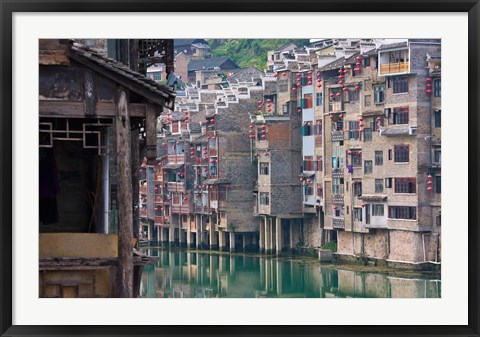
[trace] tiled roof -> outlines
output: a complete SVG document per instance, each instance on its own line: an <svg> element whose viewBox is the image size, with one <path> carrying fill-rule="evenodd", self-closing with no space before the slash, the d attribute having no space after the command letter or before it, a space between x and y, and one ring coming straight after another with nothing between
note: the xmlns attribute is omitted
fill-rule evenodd
<svg viewBox="0 0 480 337"><path fill-rule="evenodd" d="M76 43L70 46L69 57L81 63L86 66L98 71L103 72L111 79L121 84L129 83L129 89L145 97L146 92L147 93L155 94L153 96L149 95L148 98L159 104L161 100L155 98L155 97L164 99L167 107L173 107L176 94L170 87L160 84L140 73L133 71L126 65L113 59L105 57L99 53L83 45Z"/></svg>
<svg viewBox="0 0 480 337"><path fill-rule="evenodd" d="M203 39L174 39L174 47L189 45L196 43L201 43L203 44L207 42Z"/></svg>
<svg viewBox="0 0 480 337"><path fill-rule="evenodd" d="M390 44L386 44L379 47L378 50L385 50L397 48L406 47L408 46L408 43L405 41L403 42L394 43Z"/></svg>
<svg viewBox="0 0 480 337"><path fill-rule="evenodd" d="M184 165L184 163L168 163L163 166L164 169L178 169Z"/></svg>
<svg viewBox="0 0 480 337"><path fill-rule="evenodd" d="M319 68L319 70L323 71L327 70L331 70L336 69L341 67L345 64L345 60L344 58L340 58L340 59L334 61L324 66Z"/></svg>
<svg viewBox="0 0 480 337"><path fill-rule="evenodd" d="M221 67L225 62L230 61L233 63L228 57L216 57L212 58L203 59L195 60L191 60L188 64L188 71L193 71L205 69L221 68Z"/></svg>
<svg viewBox="0 0 480 337"><path fill-rule="evenodd" d="M359 198L363 200L364 201L386 201L387 199L387 195L374 195L376 194L370 195L362 194Z"/></svg>

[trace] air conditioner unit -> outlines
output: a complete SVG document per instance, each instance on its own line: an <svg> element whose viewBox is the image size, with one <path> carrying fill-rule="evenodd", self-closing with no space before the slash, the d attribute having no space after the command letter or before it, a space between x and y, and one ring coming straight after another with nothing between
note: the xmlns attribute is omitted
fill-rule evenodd
<svg viewBox="0 0 480 337"><path fill-rule="evenodd" d="M386 118L388 119L391 112L391 108L385 108L384 111L385 118Z"/></svg>
<svg viewBox="0 0 480 337"><path fill-rule="evenodd" d="M416 135L417 133L417 126L409 126L409 135Z"/></svg>

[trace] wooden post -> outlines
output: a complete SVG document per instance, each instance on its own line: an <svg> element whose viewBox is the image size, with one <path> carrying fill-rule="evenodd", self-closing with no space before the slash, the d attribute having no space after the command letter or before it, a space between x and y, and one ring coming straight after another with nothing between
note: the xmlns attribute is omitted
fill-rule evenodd
<svg viewBox="0 0 480 337"><path fill-rule="evenodd" d="M132 249L133 229L133 215L131 171L131 148L130 125L130 117L127 91L120 86L117 90L116 105L117 103L116 128L118 172L117 174L118 180L118 204L119 208L118 235L118 276L117 280L118 292L118 297L125 298L129 298L133 297L133 253Z"/></svg>
<svg viewBox="0 0 480 337"><path fill-rule="evenodd" d="M139 185L138 172L140 165L140 159L139 136L139 132L134 129L131 133L131 147L132 145L131 161L133 169L132 170L132 186L133 210L133 236L136 240L136 247L138 250L139 246L140 227L139 220Z"/></svg>

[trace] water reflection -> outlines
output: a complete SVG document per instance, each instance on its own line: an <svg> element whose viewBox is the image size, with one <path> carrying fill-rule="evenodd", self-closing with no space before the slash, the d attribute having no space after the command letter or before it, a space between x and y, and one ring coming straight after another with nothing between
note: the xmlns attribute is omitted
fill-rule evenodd
<svg viewBox="0 0 480 337"><path fill-rule="evenodd" d="M437 279L395 277L383 274L354 271L323 267L318 263L310 263L288 258L264 257L244 255L213 254L195 252L149 249L144 252L150 255L160 257L156 265L146 266L142 275L141 297L162 298L209 298L213 297L236 298L262 298L273 297L318 298L349 297L436 298L441 296L440 287L442 282Z"/></svg>

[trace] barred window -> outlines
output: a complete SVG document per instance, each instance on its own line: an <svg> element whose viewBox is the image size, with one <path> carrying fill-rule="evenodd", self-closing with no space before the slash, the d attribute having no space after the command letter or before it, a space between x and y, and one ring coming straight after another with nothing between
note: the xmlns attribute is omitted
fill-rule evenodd
<svg viewBox="0 0 480 337"><path fill-rule="evenodd" d="M354 208L354 220L361 221L362 221L362 208Z"/></svg>
<svg viewBox="0 0 480 337"><path fill-rule="evenodd" d="M379 85L375 85L374 88L374 102L378 104L379 103L383 103L385 99L385 93L384 95L385 88L385 84L381 84Z"/></svg>
<svg viewBox="0 0 480 337"><path fill-rule="evenodd" d="M383 179L375 179L375 193L382 193L384 189Z"/></svg>
<svg viewBox="0 0 480 337"><path fill-rule="evenodd" d="M383 151L375 151L375 165L378 166L382 166L383 164Z"/></svg>
<svg viewBox="0 0 480 337"><path fill-rule="evenodd" d="M364 174L368 174L372 173L372 161L370 160L365 160L364 163Z"/></svg>
<svg viewBox="0 0 480 337"><path fill-rule="evenodd" d="M394 148L394 161L397 162L409 162L409 145L395 145Z"/></svg>
<svg viewBox="0 0 480 337"><path fill-rule="evenodd" d="M260 173L260 175L269 175L269 163L260 163L259 167Z"/></svg>
<svg viewBox="0 0 480 337"><path fill-rule="evenodd" d="M393 93L408 93L408 77L395 77L393 80Z"/></svg>
<svg viewBox="0 0 480 337"><path fill-rule="evenodd" d="M384 216L384 205L382 204L373 204L372 207L372 216Z"/></svg>
<svg viewBox="0 0 480 337"><path fill-rule="evenodd" d="M395 193L416 193L416 178L395 178Z"/></svg>
<svg viewBox="0 0 480 337"><path fill-rule="evenodd" d="M393 124L408 124L409 122L409 113L408 108L403 107L401 108L394 108L393 113Z"/></svg>
<svg viewBox="0 0 480 337"><path fill-rule="evenodd" d="M416 207L404 206L389 206L388 210L389 214L389 218L394 219L416 220Z"/></svg>

